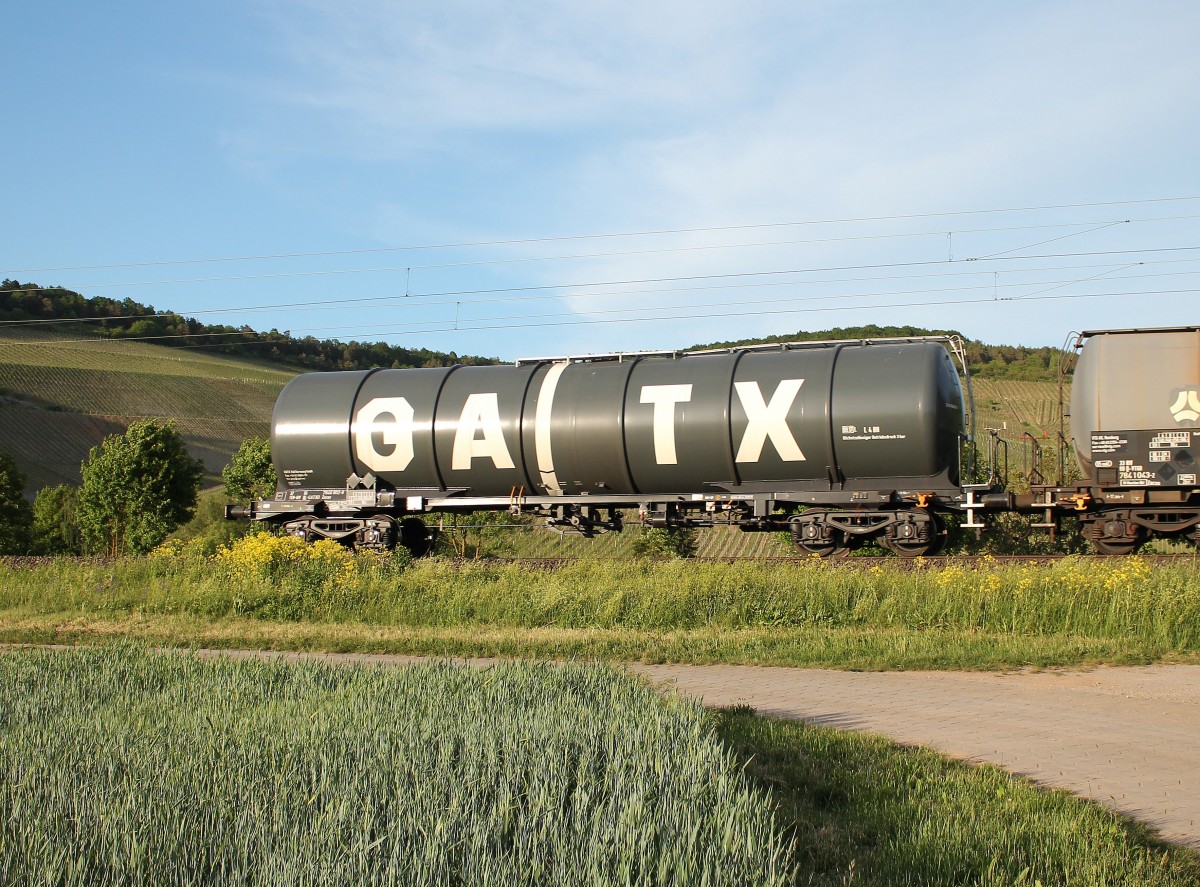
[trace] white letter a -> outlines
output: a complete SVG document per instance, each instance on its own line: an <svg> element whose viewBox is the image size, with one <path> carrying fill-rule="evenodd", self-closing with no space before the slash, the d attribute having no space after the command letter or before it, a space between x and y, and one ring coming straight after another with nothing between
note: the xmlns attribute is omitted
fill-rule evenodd
<svg viewBox="0 0 1200 887"><path fill-rule="evenodd" d="M499 414L497 393L473 393L466 400L455 433L452 454L452 470L470 470L474 457L490 458L497 469L510 469L515 467L505 442ZM482 438L476 439L481 431Z"/></svg>

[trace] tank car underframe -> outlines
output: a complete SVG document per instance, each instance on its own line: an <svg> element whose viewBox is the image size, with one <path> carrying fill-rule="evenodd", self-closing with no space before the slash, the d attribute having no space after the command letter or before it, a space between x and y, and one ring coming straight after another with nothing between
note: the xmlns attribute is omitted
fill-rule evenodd
<svg viewBox="0 0 1200 887"><path fill-rule="evenodd" d="M401 545L417 556L428 553L437 532L422 520L430 515L487 511L540 516L546 527L589 536L625 528L620 512L637 510L641 526L683 530L718 525L736 526L746 532L790 532L800 550L823 557L841 555L872 541L908 557L939 552L947 534L938 513L967 513L969 526L982 527L976 512L986 510L970 489L948 488L919 490L878 489L819 491L793 489L739 493L719 492L645 496L625 495L528 496L517 490L510 497L473 497L456 491L422 490L287 491L288 498L255 502L247 507L227 507L227 518L269 522L281 526L284 532L312 542L326 537L360 549L391 550Z"/></svg>
<svg viewBox="0 0 1200 887"><path fill-rule="evenodd" d="M1120 555L1135 553L1149 539L1187 537L1200 544L1200 491L1186 488L1139 488L1096 486L1045 486L1032 487L1031 501L1022 502L1019 511L1042 513L1042 522L1033 525L1056 532L1061 517L1068 514L1079 518L1081 535L1101 554Z"/></svg>

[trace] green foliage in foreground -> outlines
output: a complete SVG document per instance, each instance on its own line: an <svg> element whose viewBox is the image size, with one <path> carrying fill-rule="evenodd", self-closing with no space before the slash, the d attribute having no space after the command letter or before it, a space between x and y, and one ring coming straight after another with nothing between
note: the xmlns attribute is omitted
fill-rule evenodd
<svg viewBox="0 0 1200 887"><path fill-rule="evenodd" d="M845 660L854 652L855 638L888 637L901 656L905 645L925 646L929 636L974 638L1000 645L1019 639L1028 650L1056 639L1064 642L1065 659L1032 659L1041 663L1081 661L1073 645L1085 650L1101 642L1113 651L1130 650L1140 657L1200 653L1200 575L1190 561L1159 567L1137 558L1013 565L929 562L915 569L811 563L696 563L654 560L571 563L551 570L532 570L520 564L458 563L437 558L405 564L366 556L355 558L336 546L303 559L286 559L288 540L251 536L217 558L157 557L92 564L62 561L31 569L0 566L0 610L10 618L48 613L80 617L175 616L369 626L392 629L534 629L647 633L696 632L714 634L756 633L757 645L803 633L810 644L823 635L846 638ZM925 663L931 667L971 665L952 659ZM763 661L751 654L726 661Z"/></svg>
<svg viewBox="0 0 1200 887"><path fill-rule="evenodd" d="M22 651L0 655L0 884L331 884L662 885L787 884L790 850L776 828L767 794L754 787L715 736L709 719L695 703L662 699L647 685L605 668L505 665L482 671L445 664L392 669L200 659L123 646L75 651Z"/></svg>
<svg viewBox="0 0 1200 887"><path fill-rule="evenodd" d="M271 459L270 440L261 438L249 438L243 441L228 463L221 471L225 495L235 502L245 504L251 501L272 498L276 490L276 473Z"/></svg>
<svg viewBox="0 0 1200 887"><path fill-rule="evenodd" d="M33 507L33 519L34 553L40 555L79 554L83 546L76 516L81 488L63 484L44 487L37 492Z"/></svg>
<svg viewBox="0 0 1200 887"><path fill-rule="evenodd" d="M652 557L674 557L685 558L694 554L696 547L695 532L687 530L655 528L644 529L634 537L632 545L633 552L638 555Z"/></svg>
<svg viewBox="0 0 1200 887"><path fill-rule="evenodd" d="M1141 828L1089 803L1016 780L991 767L971 767L872 737L759 718L742 709L709 714L611 670L586 666L506 665L479 671L446 663L390 669L203 659L125 645L85 650L0 653L0 884L296 884L783 884L958 887L1025 884L1184 887L1200 879L1197 854L1157 843Z"/></svg>
<svg viewBox="0 0 1200 887"><path fill-rule="evenodd" d="M1004 885L1056 885L1154 887L1200 884L1200 856L1192 851L1168 847L1149 838L1144 828L1062 792L1047 792L990 766L975 767L951 761L926 750L899 747L881 738L786 721L762 719L736 709L720 713L719 733L747 763L747 772L772 787L781 806L776 819L788 825L796 840L800 883L832 887L849 884L867 887L926 885L997 887Z"/></svg>

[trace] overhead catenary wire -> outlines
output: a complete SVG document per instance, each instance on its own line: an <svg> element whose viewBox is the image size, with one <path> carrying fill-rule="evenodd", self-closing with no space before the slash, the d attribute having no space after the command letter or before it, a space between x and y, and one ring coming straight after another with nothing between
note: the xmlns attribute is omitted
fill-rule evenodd
<svg viewBox="0 0 1200 887"><path fill-rule="evenodd" d="M667 276L594 276L591 280L515 286L411 289L412 269L462 268L478 264L594 259L783 246L953 235L954 231L915 231L790 240L656 247L652 249L509 258L386 268L351 268L301 271L264 275L217 276L169 281L136 281L127 285L138 286L355 274L405 272L405 294L340 297L189 310L76 318L36 318L0 322L7 327L90 323L163 317L228 316L243 312L295 310L345 310L357 306L394 309L400 304L454 307L455 321L436 319L438 311L406 313L403 331L386 315L363 319L387 322L346 326L312 326L296 332L338 333L347 330L391 336L593 323L632 323L770 314L802 314L814 311L880 309L978 303L986 300L966 299L856 306L846 304L855 300L989 290L989 301L1035 300L1038 295L1078 287L1085 281L1106 278L1108 282L1157 277L1183 277L1200 271L1183 271L1152 274L1122 274L1136 265L1192 264L1200 246L1165 245L1160 231L1158 246L1017 255L1055 241L1089 235L1113 226L1196 219L1197 215L1162 215L1118 220L959 228L960 233L990 234L1042 230L1082 229L997 252L980 249L965 258L961 243L953 241L955 249L934 260L834 264ZM710 291L823 285L843 289L853 280L919 280L926 285L861 292L844 292L808 297L792 294L780 298L749 300L738 294L735 304L689 300L686 305L665 304L679 299L642 300L634 307L598 307L588 300L628 299L636 295L683 295ZM851 219L622 233L610 236L635 237L659 234L741 230L827 223L976 215L991 212L1015 212L1083 206L1083 204ZM220 347L221 340L251 342L269 337L244 325L239 331L69 340L88 343L153 341L161 338L214 340L195 347ZM563 313L511 313L499 316L478 310L489 304L548 302L554 299L565 303ZM609 235L573 235L562 237L480 242L489 245L596 239ZM988 275L988 287L969 285L939 286L944 278L967 278L972 275ZM1085 205L1098 206L1197 200L1198 196L1141 201L1110 202ZM1092 292L1060 295L1065 298L1103 298L1120 294ZM1130 292L1130 296L1195 292L1194 289ZM190 264L190 259L163 263L127 263L105 266L114 268L161 264ZM1060 275L1087 268L1095 273L1064 280ZM18 287L52 293L66 287ZM729 313L708 314L701 311L729 306ZM105 289L125 284L90 284L90 288ZM470 244L437 244L430 248L442 249ZM327 251L321 255L349 254L353 251ZM836 303L836 307L814 307L814 303ZM1052 272L1035 280L1030 277L1040 271ZM388 248L366 252L394 252L402 248ZM898 273L869 276L872 271ZM1176 234L1191 230L1186 225Z"/></svg>
<svg viewBox="0 0 1200 887"><path fill-rule="evenodd" d="M405 273L407 286L413 270L429 271L559 261L572 261L743 249L947 236L944 230L793 240L761 241L746 243L714 244L544 256L481 259L456 262L377 267L275 272L271 273L114 282L74 283L70 286L88 290L129 288L329 277L352 275ZM997 256L1076 236L1081 236L1119 225L1169 220L1196 219L1200 216L1177 216L1142 219L1125 219L1098 223L1094 221L960 230L952 233L964 234L1007 233L1022 231L1083 227L1088 229L1004 251ZM24 292L61 292L63 286L48 287L20 287ZM966 257L960 261L981 261L994 256Z"/></svg>
<svg viewBox="0 0 1200 887"><path fill-rule="evenodd" d="M446 321L431 321L411 323L404 328L389 330L375 335L407 336L444 332L462 332L528 328L713 319L732 317L802 314L836 311L849 311L920 307L937 307L995 303L993 298L983 298L856 305L846 305L749 311L741 307L736 311L699 314L693 312L649 317L598 318L580 318L574 314L545 315L545 317L571 317L575 319L514 323L495 323L496 320L525 320L526 316L485 319L493 322L471 325L472 321L456 319L450 326L432 327L427 325ZM55 344L112 344L220 337L257 337L270 345L269 333L250 330L227 331L186 334L165 334L146 336L95 337L75 339L55 338ZM1039 294L1016 297L1008 301L1043 301L1077 299L1096 299L1121 297L1187 295L1200 293L1200 288L1179 288L1181 289L1045 295ZM189 347L217 347L236 343L236 340ZM413 329L417 325L427 326L423 329Z"/></svg>
<svg viewBox="0 0 1200 887"><path fill-rule="evenodd" d="M580 319L553 322L498 324L479 326L456 326L416 331L404 330L394 330L383 334L396 336L442 332L483 331L505 329L629 323L660 322L667 320L684 320L715 319L733 317L800 314L841 311L875 310L887 308L930 307L992 303L993 299L963 299L925 302L892 303L867 305L749 311L722 312L706 314L682 314L648 318ZM1138 292L1070 294L1025 297L1019 301L1040 301L1124 297L1141 295L1188 294L1200 293L1200 288L1190 289Z"/></svg>
<svg viewBox="0 0 1200 887"><path fill-rule="evenodd" d="M972 271L944 273L933 275L888 275L810 280L792 280L746 283L725 283L712 285L631 289L563 294L555 292L532 295L515 295L469 300L468 304L477 305L562 299L610 298L634 295L653 295L784 287L810 286L897 280L938 280L956 277L991 277L1006 272ZM271 311L286 307L290 310L344 310L347 305L364 301L400 306L413 299L431 299L447 297L440 293L405 293L380 296L306 302L163 313L156 315L109 315L74 318L37 318L17 320L0 320L0 326L39 326L94 323L98 321L137 320L155 316L186 318L233 313ZM1161 263L1150 261L1114 265L1056 266L1019 270L1021 274L1046 271L1086 270L1099 267L1106 270L1081 278L1072 276L1069 280L996 282L975 286L961 284L951 287L882 291L875 295L902 293L943 292L967 289L990 289L1041 286L1061 287L1104 276L1133 267L1180 262L1200 262L1196 260L1165 260ZM1110 280L1128 280L1199 275L1199 269L1188 271L1173 271L1144 274L1112 276ZM461 296L450 294L449 298L461 301ZM324 326L304 329L338 329ZM841 298L842 294L821 298Z"/></svg>
<svg viewBox="0 0 1200 887"><path fill-rule="evenodd" d="M490 326L464 326L464 324L493 323L499 321L548 319L577 316L577 312L491 316L474 318L461 316L456 310L454 330L497 328ZM699 309L729 306L727 302L709 302L699 304L656 306L638 306L603 309L590 309L583 313L587 315L631 314L670 311L686 309L690 312ZM905 295L910 293L861 293L836 296L818 296L801 299L782 299L760 300L738 303L738 314L756 312L743 312L745 307L786 303L790 304L840 300L875 298L887 295ZM393 324L350 325L340 328L301 328L299 332L313 332L319 330L379 330ZM1119 295L1167 295L1200 292L1200 288L1120 293ZM706 315L682 314L660 315L644 319L655 320L680 320ZM1007 297L999 301L1036 301L1034 293ZM1099 298L1109 294L1087 294L1087 298ZM427 325L446 321L419 321L416 323ZM959 304L973 304L978 300L962 300ZM957 304L954 302L938 302L930 304ZM615 318L619 321L623 319L638 320L643 318ZM982 286L975 289L990 289L990 287ZM894 307L890 305L868 307ZM838 310L834 307L823 310ZM917 291L912 295L927 291Z"/></svg>
<svg viewBox="0 0 1200 887"><path fill-rule="evenodd" d="M923 261L895 262L722 273L550 284L407 293L402 296L392 295L312 300L230 308L165 312L169 315L184 317L204 315L328 306L342 308L348 305L448 298L460 300L469 296L540 292L552 294L546 297L576 298L583 295L564 290L669 283L681 283L823 273L904 268L960 266L977 260L965 259L940 259ZM1017 257L1005 256L985 261L1008 262L1159 253L1176 253L1182 251L1200 252L1200 246L1188 246L1046 254ZM28 319L0 321L0 325L34 325L139 319L152 315L106 315L83 318ZM1172 259L1168 260L1142 260L1137 264L1157 264L1198 261L1194 259ZM594 295L605 296L644 292L646 290L615 290ZM964 274L991 274L991 271L971 271ZM1048 269L1017 269L1022 270L1059 270L1052 267ZM749 287L756 284L743 283L738 286Z"/></svg>
<svg viewBox="0 0 1200 887"><path fill-rule="evenodd" d="M933 294L971 290L993 291L998 287L993 282L975 285L946 287L941 289L921 288L909 290L892 290L738 301L738 305L743 307L770 304L833 301L891 296ZM719 302L656 305L598 309L588 308L580 312L499 316L463 317L461 313L462 302L446 303L454 305L457 319L470 322L568 316L575 313L598 314L613 314L718 307L729 304L728 300ZM1029 293L1001 297L998 301L1020 301L1036 294L1096 280L1122 268L1136 267L1134 264L1067 281L1041 282L1024 281L1004 284L1004 288L1024 288L1051 283L1045 289ZM289 334L319 332L336 333L351 330L365 331L391 327L395 324L359 324L340 326L299 327L290 329ZM1178 276L1179 272L1159 275L1136 275L1121 277L1109 277L1108 280L1138 280L1161 276ZM470 305L493 304L500 300L484 300L466 303ZM241 331L215 331L204 335L230 335ZM199 334L162 334L176 338L190 338ZM410 321L414 325L427 325L444 322L438 321ZM647 291L633 291L605 296L641 294ZM693 290L661 290L657 292L690 292ZM773 285L796 285L795 281L790 283Z"/></svg>
<svg viewBox="0 0 1200 887"><path fill-rule="evenodd" d="M507 246L613 238L623 238L745 230L756 230L829 224L852 224L856 223L956 217L1010 213L1174 203L1200 200L1200 196L1172 196L1168 197L966 210L757 223L748 224L536 237L337 250L301 251L270 254L159 260L98 264L83 264L9 270L4 274L43 273L80 270L100 270L178 265L273 260L450 249Z"/></svg>

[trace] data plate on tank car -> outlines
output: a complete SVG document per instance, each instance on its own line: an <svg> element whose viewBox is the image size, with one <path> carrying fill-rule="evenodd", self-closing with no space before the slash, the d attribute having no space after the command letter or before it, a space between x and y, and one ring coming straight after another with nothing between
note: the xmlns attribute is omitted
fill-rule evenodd
<svg viewBox="0 0 1200 887"><path fill-rule="evenodd" d="M1200 454L1200 430L1175 429L1169 430L1106 431L1091 433L1091 450L1096 473L1096 483L1127 487L1196 487L1198 474L1197 459Z"/></svg>

